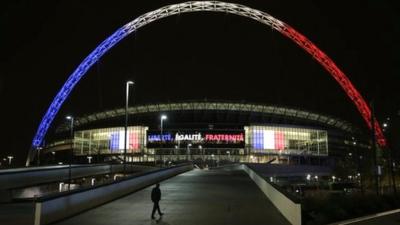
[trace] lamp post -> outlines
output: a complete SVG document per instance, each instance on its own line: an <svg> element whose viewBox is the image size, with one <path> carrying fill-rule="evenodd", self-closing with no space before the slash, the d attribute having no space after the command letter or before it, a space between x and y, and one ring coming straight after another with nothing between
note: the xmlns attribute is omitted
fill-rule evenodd
<svg viewBox="0 0 400 225"><path fill-rule="evenodd" d="M37 166L40 166L40 155L42 148L43 147L38 147L37 150Z"/></svg>
<svg viewBox="0 0 400 225"><path fill-rule="evenodd" d="M199 150L199 154L201 155L201 157L204 164L204 156L202 148L202 145L200 145L198 146Z"/></svg>
<svg viewBox="0 0 400 225"><path fill-rule="evenodd" d="M53 151L51 152L52 156L52 160L54 164L55 162L55 153L56 155L55 151Z"/></svg>
<svg viewBox="0 0 400 225"><path fill-rule="evenodd" d="M364 193L363 178L363 176L361 176L362 171L361 160L363 158L361 154L360 153L360 149L361 148L357 147L357 142L355 138L353 137L352 136L353 143L353 147L357 154L357 171L359 175L358 177L359 179L360 190L363 195Z"/></svg>
<svg viewBox="0 0 400 225"><path fill-rule="evenodd" d="M9 167L11 164L11 162L14 157L12 156L7 156L8 160Z"/></svg>
<svg viewBox="0 0 400 225"><path fill-rule="evenodd" d="M123 172L124 170L124 175L126 175L126 163L127 145L127 134L128 116L128 111L129 95L129 91L130 85L132 85L135 83L132 81L127 81L126 84L126 89L125 114L125 118L124 143L124 165Z"/></svg>
<svg viewBox="0 0 400 225"><path fill-rule="evenodd" d="M387 150L388 150L389 155L388 156L389 160L388 160L390 172L392 182L392 186L393 192L396 196L397 194L396 182L395 175L394 166L393 151L393 147L391 146L389 146ZM389 127L390 117L387 117L385 122L382 124L383 128L383 132L385 132L387 137L388 134L387 134L389 130L388 131Z"/></svg>
<svg viewBox="0 0 400 225"><path fill-rule="evenodd" d="M190 151L190 147L193 145L190 143L188 144L187 145L187 158L189 162Z"/></svg>
<svg viewBox="0 0 400 225"><path fill-rule="evenodd" d="M371 112L370 118L371 128L371 140L373 156L374 173L375 187L376 194L378 197L380 193L379 188L379 175L380 170L378 164L376 146L375 126L374 104L373 99L370 104Z"/></svg>
<svg viewBox="0 0 400 225"><path fill-rule="evenodd" d="M73 153L73 143L74 139L73 135L74 123L74 117L70 116L66 116L66 119L70 121L70 130L71 146L71 150L69 158L69 163L68 182L68 191L70 191L71 178L71 174Z"/></svg>
<svg viewBox="0 0 400 225"><path fill-rule="evenodd" d="M167 119L167 116L163 114L162 116L161 114L160 121L160 136L161 144L160 148L164 147L163 146L164 139L163 134L163 121ZM156 159L155 160L156 162Z"/></svg>

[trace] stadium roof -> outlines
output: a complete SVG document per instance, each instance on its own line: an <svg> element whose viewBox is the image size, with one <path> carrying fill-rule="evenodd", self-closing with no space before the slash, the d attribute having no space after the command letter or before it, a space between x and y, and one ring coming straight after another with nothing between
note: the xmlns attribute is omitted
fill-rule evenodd
<svg viewBox="0 0 400 225"><path fill-rule="evenodd" d="M330 116L308 111L298 109L268 105L244 103L212 102L182 102L178 103L148 104L129 107L128 112L129 115L163 112L184 111L225 111L238 112L259 113L274 116L293 118L320 124L330 127L336 128L348 132L355 132L357 129L350 123L346 121ZM116 109L99 112L75 118L73 126L78 127L100 121L125 116L125 108L118 108ZM57 130L60 131L64 131L68 129L66 124L62 124Z"/></svg>

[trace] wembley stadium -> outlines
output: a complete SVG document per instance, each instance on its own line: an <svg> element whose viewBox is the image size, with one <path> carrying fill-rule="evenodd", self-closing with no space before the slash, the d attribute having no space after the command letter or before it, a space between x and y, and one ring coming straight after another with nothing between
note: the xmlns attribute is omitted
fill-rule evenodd
<svg viewBox="0 0 400 225"><path fill-rule="evenodd" d="M74 118L73 123L66 121L58 126L55 135L41 151L41 160L50 163L59 161L73 152L74 157L77 162L96 163L115 161L142 162L158 162L167 163L190 160L200 162L219 163L223 161L292 164L332 164L335 159L358 149L368 149L367 135L351 123L336 117L298 109L268 105L231 102L193 102L186 102L142 105L129 107L125 114L125 107L95 113ZM125 115L127 116L127 125L125 134Z"/></svg>

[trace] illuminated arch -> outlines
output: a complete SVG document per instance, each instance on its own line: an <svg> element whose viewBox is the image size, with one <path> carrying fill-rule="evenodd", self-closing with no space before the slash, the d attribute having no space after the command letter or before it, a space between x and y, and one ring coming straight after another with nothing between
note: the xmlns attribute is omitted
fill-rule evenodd
<svg viewBox="0 0 400 225"><path fill-rule="evenodd" d="M371 111L363 98L347 77L335 64L330 58L309 40L304 36L288 25L281 21L264 12L241 5L216 1L193 1L165 6L153 11L144 14L138 17L134 20L123 26L105 40L85 58L77 68L70 76L54 99L43 118L34 137L32 144L32 149L39 147L42 143L48 129L60 108L74 87L90 68L95 63L111 48L124 38L141 27L162 18L182 13L205 11L221 12L233 14L253 19L271 27L290 39L300 46L322 65L332 76L336 80L356 106L367 125L371 130ZM374 121L375 134L378 143L382 148L387 144L381 128L376 118Z"/></svg>

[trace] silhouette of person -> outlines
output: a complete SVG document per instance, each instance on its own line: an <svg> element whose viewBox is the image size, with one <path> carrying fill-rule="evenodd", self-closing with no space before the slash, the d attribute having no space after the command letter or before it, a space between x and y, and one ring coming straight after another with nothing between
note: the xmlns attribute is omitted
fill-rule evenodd
<svg viewBox="0 0 400 225"><path fill-rule="evenodd" d="M159 215L161 216L164 214L160 212L159 202L161 199L161 191L159 187L160 186L157 182L156 187L153 188L151 194L151 199L153 203L153 208L151 216L152 219L155 219L154 215L157 209Z"/></svg>

